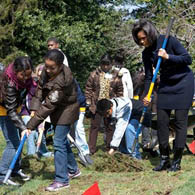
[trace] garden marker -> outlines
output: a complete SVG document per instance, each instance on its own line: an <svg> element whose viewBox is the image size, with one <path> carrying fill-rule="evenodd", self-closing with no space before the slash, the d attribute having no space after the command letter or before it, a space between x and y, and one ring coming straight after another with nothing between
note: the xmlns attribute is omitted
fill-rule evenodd
<svg viewBox="0 0 195 195"><path fill-rule="evenodd" d="M101 193L98 186L98 182L95 182L92 186L85 191L82 195L101 195Z"/></svg>

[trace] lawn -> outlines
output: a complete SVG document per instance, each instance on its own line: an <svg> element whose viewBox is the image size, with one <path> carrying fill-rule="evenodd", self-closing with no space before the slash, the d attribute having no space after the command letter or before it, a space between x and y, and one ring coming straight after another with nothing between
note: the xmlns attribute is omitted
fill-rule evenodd
<svg viewBox="0 0 195 195"><path fill-rule="evenodd" d="M18 188L10 186L0 185L0 194L19 195L24 195L57 194L80 195L87 189L97 181L102 195L166 195L171 194L176 195L188 195L195 194L195 159L193 155L191 155L185 150L182 162L182 170L174 173L167 173L166 171L160 172L153 172L152 169L158 162L158 157L153 158L146 153L143 153L143 160L136 161L129 157L123 155L117 154L112 157L108 156L104 151L103 134L99 132L98 143L98 152L94 155L92 157L94 161L94 165L90 167L84 167L79 163L78 164L83 174L78 178L70 181L70 188L55 192L47 192L44 190L46 186L52 182L54 177L54 163L52 158L42 158L40 161L35 158L26 158L26 145L24 148L22 155L23 158L22 163L22 167L26 172L32 176L31 180L25 183L22 183L22 186ZM2 154L5 143L1 130L0 133L0 154ZM75 148L74 151L78 162L77 152ZM49 144L49 150L53 150L52 146ZM188 139L188 143L193 140Z"/></svg>

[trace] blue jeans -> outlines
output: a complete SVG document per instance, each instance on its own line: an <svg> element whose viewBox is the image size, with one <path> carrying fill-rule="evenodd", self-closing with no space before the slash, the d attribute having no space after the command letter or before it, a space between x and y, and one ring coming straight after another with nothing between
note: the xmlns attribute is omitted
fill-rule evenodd
<svg viewBox="0 0 195 195"><path fill-rule="evenodd" d="M79 117L79 119L74 123L75 135L75 140L76 144L80 147L84 155L89 154L89 148L86 140L86 136L83 122L85 114L85 112L80 112Z"/></svg>
<svg viewBox="0 0 195 195"><path fill-rule="evenodd" d="M33 130L29 136L28 135L27 142L27 155L32 155L36 153L36 146L35 141L39 140L38 139L38 133L35 129L34 132ZM43 133L43 135L42 140L40 145L39 150L38 152L42 155L46 157L51 156L52 153L47 150L45 137ZM22 118L25 124L27 124L31 117L27 115L23 116L22 117Z"/></svg>
<svg viewBox="0 0 195 195"><path fill-rule="evenodd" d="M68 183L69 181L68 173L74 173L77 171L78 167L74 157L74 155L70 147L69 140L68 142L67 135L70 130L70 125L57 125L55 129L54 140L54 154L55 172L55 181L61 182Z"/></svg>
<svg viewBox="0 0 195 195"><path fill-rule="evenodd" d="M135 119L131 119L125 131L125 134L119 147L119 151L126 154L130 154L133 158L134 157L138 159L141 159L141 154L139 150L140 148L138 142L136 145L134 153L132 150L133 144L135 139L136 131L138 128L139 122Z"/></svg>
<svg viewBox="0 0 195 195"><path fill-rule="evenodd" d="M0 162L0 180L4 179L5 175L6 174L19 146L20 142L20 138L18 130L8 116L0 116L0 126L2 130L2 132L6 142L6 147L2 155L2 158ZM13 172L17 172L20 168L21 162L21 158L19 157L15 164L13 171Z"/></svg>

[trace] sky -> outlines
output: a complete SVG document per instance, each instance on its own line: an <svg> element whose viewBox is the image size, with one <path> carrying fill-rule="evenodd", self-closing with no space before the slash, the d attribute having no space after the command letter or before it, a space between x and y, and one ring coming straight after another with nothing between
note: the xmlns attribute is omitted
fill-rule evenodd
<svg viewBox="0 0 195 195"><path fill-rule="evenodd" d="M123 8L122 9L124 8L129 10L129 12L132 12L134 8L135 10L137 7L138 6L131 5L127 4L129 5L122 6L118 6L117 9Z"/></svg>

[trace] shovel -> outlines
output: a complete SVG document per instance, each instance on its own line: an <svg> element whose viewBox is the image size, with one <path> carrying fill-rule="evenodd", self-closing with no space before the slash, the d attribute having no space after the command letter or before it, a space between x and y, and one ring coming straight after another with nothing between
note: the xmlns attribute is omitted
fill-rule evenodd
<svg viewBox="0 0 195 195"><path fill-rule="evenodd" d="M25 134L21 141L19 146L13 159L10 165L5 177L3 181L4 184L7 184L7 180L8 180L11 174L13 169L14 169L15 164L19 157L22 151L23 146L27 137L26 134Z"/></svg>
<svg viewBox="0 0 195 195"><path fill-rule="evenodd" d="M70 142L77 148L79 157L81 161L82 164L86 167L90 165L85 158L85 154L84 156L83 152L79 146L71 136L68 132L67 136Z"/></svg>
<svg viewBox="0 0 195 195"><path fill-rule="evenodd" d="M37 142L36 153L38 153L40 145L41 145L43 134L44 130L40 130L42 131L39 131L39 134Z"/></svg>

